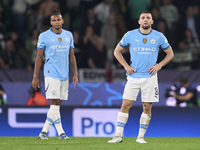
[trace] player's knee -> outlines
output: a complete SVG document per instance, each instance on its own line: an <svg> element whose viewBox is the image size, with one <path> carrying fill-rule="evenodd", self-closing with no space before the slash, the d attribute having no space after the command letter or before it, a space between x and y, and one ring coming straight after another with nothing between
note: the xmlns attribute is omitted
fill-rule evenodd
<svg viewBox="0 0 200 150"><path fill-rule="evenodd" d="M122 104L121 108L122 112L128 112L131 107L131 105L129 104Z"/></svg>
<svg viewBox="0 0 200 150"><path fill-rule="evenodd" d="M146 114L151 114L151 110L152 106L151 104L145 104L144 102L143 107L143 112Z"/></svg>

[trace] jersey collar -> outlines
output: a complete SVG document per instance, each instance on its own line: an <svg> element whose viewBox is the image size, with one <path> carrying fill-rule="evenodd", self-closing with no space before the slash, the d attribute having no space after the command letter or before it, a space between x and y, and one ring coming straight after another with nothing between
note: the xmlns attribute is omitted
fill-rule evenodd
<svg viewBox="0 0 200 150"><path fill-rule="evenodd" d="M51 26L49 30L55 34L58 35L62 33L63 31L63 29L61 29L61 33L58 33L58 34L53 31L52 28L54 27L52 27Z"/></svg>
<svg viewBox="0 0 200 150"><path fill-rule="evenodd" d="M143 35L147 35L151 33L153 29L151 29L151 30L148 34L144 34L140 31L140 28L138 28L139 33L143 34Z"/></svg>

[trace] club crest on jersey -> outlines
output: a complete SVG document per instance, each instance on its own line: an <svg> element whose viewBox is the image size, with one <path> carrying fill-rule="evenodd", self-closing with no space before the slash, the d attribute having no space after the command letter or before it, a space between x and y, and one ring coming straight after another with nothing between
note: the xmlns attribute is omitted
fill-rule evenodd
<svg viewBox="0 0 200 150"><path fill-rule="evenodd" d="M143 38L143 43L146 44L147 43L147 39L145 38Z"/></svg>
<svg viewBox="0 0 200 150"><path fill-rule="evenodd" d="M66 40L64 41L69 42L69 39L67 38L64 39Z"/></svg>
<svg viewBox="0 0 200 150"><path fill-rule="evenodd" d="M153 39L151 39L151 43L154 44L155 44L155 40Z"/></svg>
<svg viewBox="0 0 200 150"><path fill-rule="evenodd" d="M58 39L59 42L62 42L62 38L60 36Z"/></svg>

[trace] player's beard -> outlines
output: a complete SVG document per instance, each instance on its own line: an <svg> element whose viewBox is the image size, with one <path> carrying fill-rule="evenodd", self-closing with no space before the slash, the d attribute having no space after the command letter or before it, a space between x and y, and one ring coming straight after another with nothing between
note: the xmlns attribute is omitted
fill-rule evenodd
<svg viewBox="0 0 200 150"><path fill-rule="evenodd" d="M53 27L57 30L60 30L61 28L61 26L59 25Z"/></svg>
<svg viewBox="0 0 200 150"><path fill-rule="evenodd" d="M151 26L152 25L144 26L143 24L142 28L145 30L148 30Z"/></svg>
<svg viewBox="0 0 200 150"><path fill-rule="evenodd" d="M59 27L54 28L57 30L58 30L61 28Z"/></svg>

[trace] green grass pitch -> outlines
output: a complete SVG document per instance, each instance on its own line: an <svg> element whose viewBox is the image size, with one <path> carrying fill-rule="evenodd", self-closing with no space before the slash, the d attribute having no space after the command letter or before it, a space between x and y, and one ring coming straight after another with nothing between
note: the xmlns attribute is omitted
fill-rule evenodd
<svg viewBox="0 0 200 150"><path fill-rule="evenodd" d="M134 137L124 137L123 139L123 143L120 143L112 144L106 142L112 138L89 137L70 137L70 140L59 140L58 137L51 137L50 136L48 140L43 140L39 139L36 137L0 137L0 150L200 150L200 138L152 138L146 137L147 144L139 144L135 142L136 138Z"/></svg>

